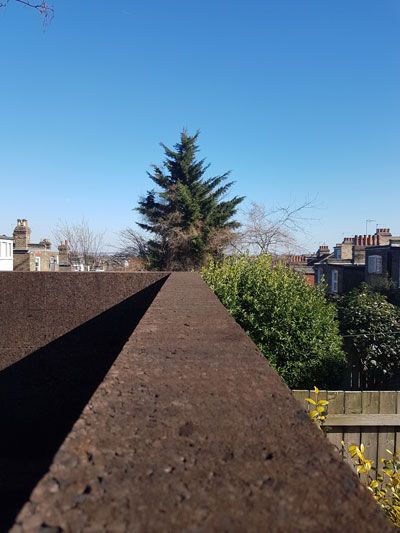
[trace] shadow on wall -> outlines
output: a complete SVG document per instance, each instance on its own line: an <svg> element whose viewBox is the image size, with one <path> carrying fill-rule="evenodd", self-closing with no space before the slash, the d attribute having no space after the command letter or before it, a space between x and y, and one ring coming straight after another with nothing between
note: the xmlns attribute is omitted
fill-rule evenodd
<svg viewBox="0 0 400 533"><path fill-rule="evenodd" d="M7 368L0 373L0 531L8 530L37 483L48 470L54 456L90 398L101 382L166 279L166 277L141 291Z"/></svg>

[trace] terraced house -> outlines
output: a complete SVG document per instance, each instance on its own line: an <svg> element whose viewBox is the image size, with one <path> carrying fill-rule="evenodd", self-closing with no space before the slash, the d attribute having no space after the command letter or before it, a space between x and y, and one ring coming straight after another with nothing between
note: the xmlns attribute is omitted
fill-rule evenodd
<svg viewBox="0 0 400 533"><path fill-rule="evenodd" d="M390 288L400 290L400 237L391 237L388 244L380 246L371 246L366 249L366 281L372 285L382 285L389 284Z"/></svg>
<svg viewBox="0 0 400 533"><path fill-rule="evenodd" d="M400 243L400 237L393 237L389 228L378 228L373 235L356 235L352 237L345 237L342 242L337 244L332 252L327 249L325 254L313 262L316 284L320 284L323 279L327 282L329 293L334 294L342 294L351 290L365 281L371 281L371 274L376 275L387 274L396 276L397 247ZM394 267L392 267L392 254L394 258ZM371 259L367 259L368 264L366 270L366 257ZM375 271L381 267L382 272ZM385 264L386 271L382 270ZM379 256L382 259L374 259ZM399 273L397 273L397 284ZM394 248L395 252L391 253Z"/></svg>
<svg viewBox="0 0 400 533"><path fill-rule="evenodd" d="M51 249L51 243L48 239L43 239L38 243L30 243L31 231L27 219L18 219L17 224L13 232L14 244L13 271L59 271L59 252Z"/></svg>

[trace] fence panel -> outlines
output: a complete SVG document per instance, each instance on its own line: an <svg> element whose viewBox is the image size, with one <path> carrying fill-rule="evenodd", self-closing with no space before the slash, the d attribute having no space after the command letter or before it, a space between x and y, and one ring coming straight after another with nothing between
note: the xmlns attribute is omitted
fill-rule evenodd
<svg viewBox="0 0 400 533"><path fill-rule="evenodd" d="M368 458L374 461L374 466L378 465L379 458L378 449L378 442L379 426L362 426L361 441L366 448ZM362 410L363 414L378 414L380 405L379 398L379 392L363 391L362 394Z"/></svg>
<svg viewBox="0 0 400 533"><path fill-rule="evenodd" d="M395 451L396 445L394 427L388 426L380 427L378 446L378 455L379 459L378 468L381 472L382 465L380 458L389 456L385 450ZM397 401L396 393L383 391L380 394L380 407L379 412L387 414L396 413Z"/></svg>
<svg viewBox="0 0 400 533"><path fill-rule="evenodd" d="M345 392L343 391L332 392L330 391L327 396L327 400L329 401L329 413L334 414L340 415L345 413ZM341 443L343 439L343 428L340 426L332 426L329 436L330 441L339 449L341 448ZM296 396L297 399L297 393Z"/></svg>
<svg viewBox="0 0 400 533"><path fill-rule="evenodd" d="M365 447L365 456L373 461L374 466L380 471L382 467L381 458L388 457L387 449L392 452L400 451L400 391L321 391L320 399L329 399L328 414L326 425L330 428L328 434L329 440L339 449L343 440L347 449L350 444L359 445L363 443ZM314 398L314 392L307 390L292 391L296 399L308 410L305 398L310 397Z"/></svg>

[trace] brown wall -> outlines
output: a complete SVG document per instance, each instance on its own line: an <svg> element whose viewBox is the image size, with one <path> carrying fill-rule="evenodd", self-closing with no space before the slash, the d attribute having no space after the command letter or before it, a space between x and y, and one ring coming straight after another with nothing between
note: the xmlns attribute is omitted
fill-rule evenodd
<svg viewBox="0 0 400 533"><path fill-rule="evenodd" d="M30 336L22 330L19 336L32 346L46 342L81 323L77 328L0 372L0 403L2 426L0 453L3 479L8 479L1 492L2 512L17 511L27 499L12 532L39 531L43 524L58 531L249 531L353 531L372 532L389 530L386 521L367 491L360 486L357 478L313 425L274 370L199 277L190 273L171 273L134 331L128 329L134 299L126 297L157 279L158 274L39 274L21 275L10 273L10 277L0 276L3 305L1 312L9 340L3 347L19 337L12 330L13 318L19 328L29 328ZM102 313L83 325L82 321Z"/></svg>
<svg viewBox="0 0 400 533"><path fill-rule="evenodd" d="M0 311L1 323L0 346L0 369L5 367L69 331L116 304L138 292L166 275L161 273L117 273L113 274L103 273L65 273L19 272L0 272Z"/></svg>

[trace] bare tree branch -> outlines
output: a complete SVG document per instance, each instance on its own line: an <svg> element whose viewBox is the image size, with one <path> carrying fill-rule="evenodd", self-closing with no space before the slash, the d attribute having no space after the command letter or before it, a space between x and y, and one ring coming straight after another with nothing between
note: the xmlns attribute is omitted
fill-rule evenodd
<svg viewBox="0 0 400 533"><path fill-rule="evenodd" d="M136 257L141 259L145 259L148 254L148 241L143 234L139 232L132 228L126 228L119 233L119 240L120 244L118 254L121 257L129 258L132 257Z"/></svg>
<svg viewBox="0 0 400 533"><path fill-rule="evenodd" d="M253 202L247 214L247 221L242 225L242 230L236 233L236 237L231 243L232 249L236 252L242 253L244 252L256 255L264 253L280 254L293 252L298 246L298 237L300 233L305 233L304 226L306 222L312 219L304 215L306 211L315 207L313 200L307 200L299 205L290 205L276 208L268 211L265 206Z"/></svg>
<svg viewBox="0 0 400 533"><path fill-rule="evenodd" d="M83 263L84 266L93 269L97 263L99 258L102 254L102 250L104 246L104 237L105 231L97 232L91 229L87 221L83 218L81 222L75 224L71 224L66 221L60 220L53 231L53 235L58 243L67 241L69 253L69 258L71 262Z"/></svg>
<svg viewBox="0 0 400 533"><path fill-rule="evenodd" d="M43 23L45 26L50 23L54 16L54 9L52 5L46 1L42 0L38 2L33 2L29 0L6 0L0 3L0 8L5 7L12 1L23 5L31 8L37 11L43 18Z"/></svg>

